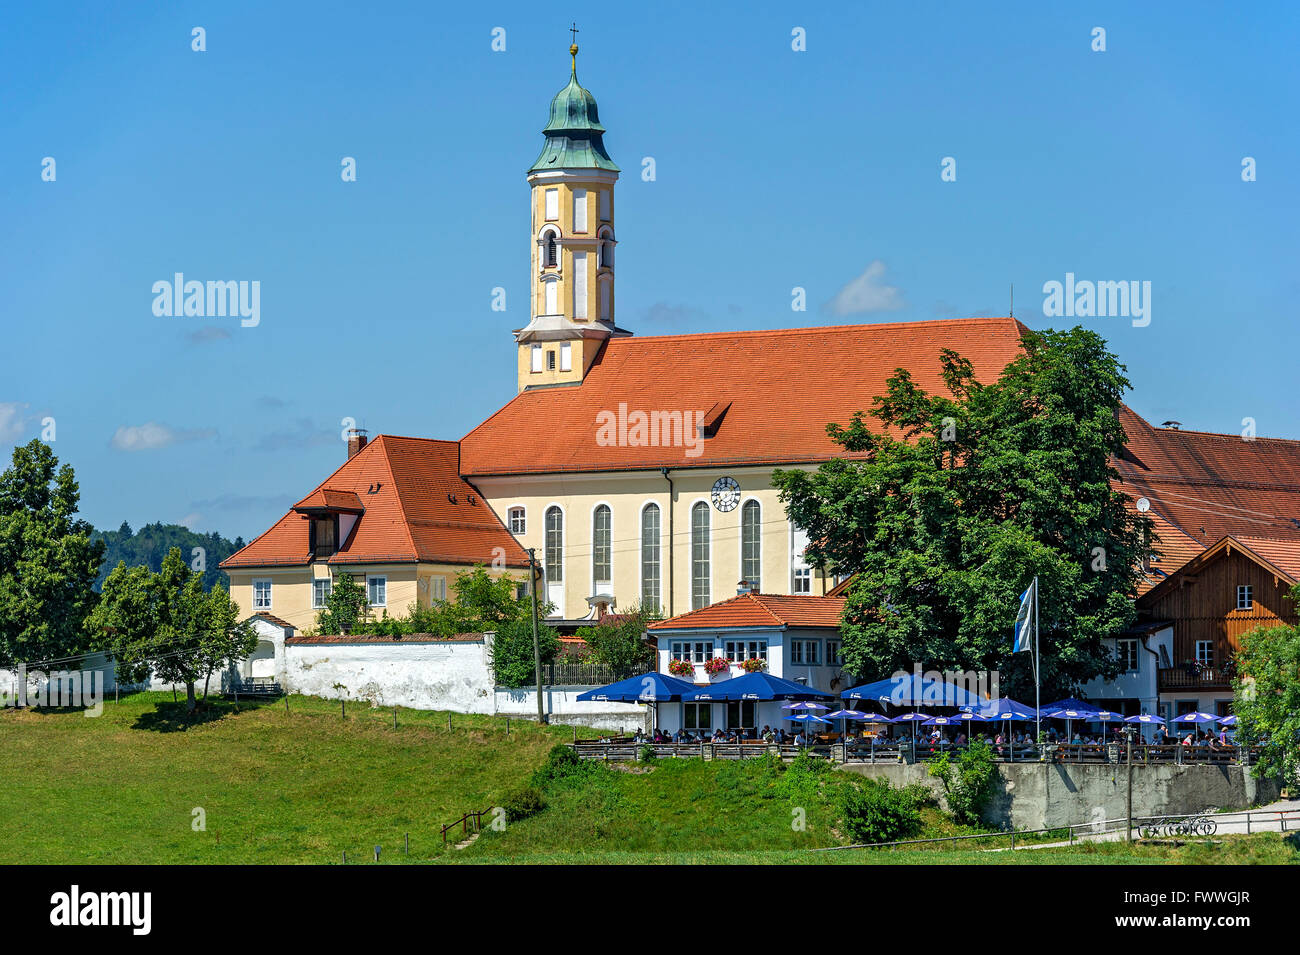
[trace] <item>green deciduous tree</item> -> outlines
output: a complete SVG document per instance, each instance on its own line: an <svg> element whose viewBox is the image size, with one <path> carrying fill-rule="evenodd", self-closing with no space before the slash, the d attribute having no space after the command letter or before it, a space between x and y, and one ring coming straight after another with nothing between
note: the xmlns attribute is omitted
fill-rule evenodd
<svg viewBox="0 0 1300 955"><path fill-rule="evenodd" d="M360 632L359 626L367 609L368 600L365 588L360 584L348 572L342 571L334 579L324 607L317 616L317 631L326 634L348 634Z"/></svg>
<svg viewBox="0 0 1300 955"><path fill-rule="evenodd" d="M532 685L535 681L533 633L531 619L516 619L500 625L495 634L491 648L491 663L497 684L502 687L519 688ZM541 662L545 664L553 662L560 649L560 639L557 631L543 622L538 623L538 640Z"/></svg>
<svg viewBox="0 0 1300 955"><path fill-rule="evenodd" d="M634 607L611 616L582 632L582 637L591 651L595 662L608 666L620 677L653 670L655 665L655 651L644 638L648 624L660 618L656 611Z"/></svg>
<svg viewBox="0 0 1300 955"><path fill-rule="evenodd" d="M874 432L860 413L845 426L831 424L827 431L845 454L813 471L778 471L773 478L791 519L809 533L808 558L836 573L858 575L843 612L847 669L871 680L917 664L934 669L998 670L1006 695L1033 694L1028 654L1011 654L1011 632L1018 596L1036 575L1040 578L1043 693L1063 695L1091 677L1114 674L1117 665L1105 641L1131 624L1140 561L1152 544L1150 520L1127 510L1112 462L1125 440L1117 414L1128 383L1122 367L1097 334L1077 328L1064 332L1025 333L1023 352L989 385L976 381L971 363L948 349L940 353L946 395L930 395L899 368L870 414L880 423Z"/></svg>
<svg viewBox="0 0 1300 955"><path fill-rule="evenodd" d="M950 753L944 752L930 763L928 773L942 782L949 811L958 822L969 825L978 825L983 812L995 794L997 782L992 749L982 742L973 742L954 759Z"/></svg>
<svg viewBox="0 0 1300 955"><path fill-rule="evenodd" d="M102 559L104 544L91 541L92 526L76 517L79 505L79 488L71 465L59 466L53 451L38 439L14 449L11 466L0 475L0 650L5 662L35 662L74 654L84 649L84 620L96 602L92 587Z"/></svg>
<svg viewBox="0 0 1300 955"><path fill-rule="evenodd" d="M1257 629L1243 636L1235 659L1241 676L1234 682L1235 696L1233 709L1238 718L1237 738L1241 743L1260 746L1262 754L1253 771L1258 775L1279 775L1295 784L1300 783L1300 628L1292 625ZM1288 596L1294 606L1300 605L1300 587L1294 587Z"/></svg>
<svg viewBox="0 0 1300 955"><path fill-rule="evenodd" d="M110 654L117 663L119 678L140 682L151 672L163 681L185 684L188 710L196 708L196 685L202 680L205 696L210 675L243 660L256 649L257 635L248 621L239 621L239 609L220 584L205 593L202 574L191 572L181 557L179 548L172 548L156 574L143 567L128 568L123 561L105 579L99 603L86 622L99 648Z"/></svg>

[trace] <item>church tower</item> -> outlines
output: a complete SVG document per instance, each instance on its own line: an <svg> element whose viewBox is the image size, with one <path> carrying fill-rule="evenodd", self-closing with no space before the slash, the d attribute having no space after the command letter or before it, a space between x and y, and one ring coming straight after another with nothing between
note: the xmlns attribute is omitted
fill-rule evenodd
<svg viewBox="0 0 1300 955"><path fill-rule="evenodd" d="M568 84L552 99L543 150L526 175L531 189L531 222L530 323L514 333L518 344L518 389L580 382L604 343L611 337L630 335L615 325L614 278L614 187L620 171L605 149L595 98L576 79L577 44L570 47L572 70Z"/></svg>

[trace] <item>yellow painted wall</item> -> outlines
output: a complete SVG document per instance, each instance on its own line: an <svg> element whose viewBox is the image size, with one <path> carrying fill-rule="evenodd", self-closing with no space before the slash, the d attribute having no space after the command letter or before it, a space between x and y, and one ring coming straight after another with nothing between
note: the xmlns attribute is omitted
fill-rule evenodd
<svg viewBox="0 0 1300 955"><path fill-rule="evenodd" d="M544 514L551 505L561 506L565 517L564 600L556 615L568 618L585 617L590 610L586 599L594 594L592 561L594 508L602 502L611 506L613 552L612 571L616 605L623 608L641 602L641 510L651 500L661 507L661 589L665 615L668 611L668 484L659 472L623 472L603 474L475 479L475 484L506 527L511 507L526 507L526 532L516 536L524 547L536 548L539 561L545 558ZM711 521L711 603L734 596L741 576L740 523L743 502L754 497L762 507L761 591L783 595L791 592L791 530L776 492L771 486L771 468L736 468L671 471L675 491L673 505L673 614L691 609L690 510L698 500L708 504ZM741 502L731 512L719 512L709 499L714 481L727 474L740 484ZM824 593L832 584L814 575L813 594Z"/></svg>
<svg viewBox="0 0 1300 955"><path fill-rule="evenodd" d="M330 568L322 562L311 566L230 571L231 596L239 606L242 618L257 612L253 605L253 580L269 578L272 582L272 606L266 611L292 624L300 631L314 627L319 609L312 607L313 578L329 576ZM462 565L420 563L360 565L334 569L334 577L344 569L364 587L367 574L387 576L387 608L373 608L372 615L379 618L385 609L390 617L405 616L412 604L426 607L431 605L429 579L435 577L446 578L448 600L455 600L455 575L470 568ZM510 574L522 580L527 571L517 570ZM499 572L488 569L493 576L500 576Z"/></svg>

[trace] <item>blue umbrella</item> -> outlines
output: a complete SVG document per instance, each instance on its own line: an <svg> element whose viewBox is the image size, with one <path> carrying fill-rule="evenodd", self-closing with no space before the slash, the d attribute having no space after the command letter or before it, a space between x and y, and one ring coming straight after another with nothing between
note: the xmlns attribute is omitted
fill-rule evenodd
<svg viewBox="0 0 1300 955"><path fill-rule="evenodd" d="M797 714L789 715L784 718L791 721L805 724L805 733L806 731L806 724L811 723L818 723L830 725L830 721L812 713L803 712Z"/></svg>
<svg viewBox="0 0 1300 955"><path fill-rule="evenodd" d="M1140 714L1134 716L1126 717L1124 722L1139 723L1161 723L1165 722L1162 718L1151 714Z"/></svg>
<svg viewBox="0 0 1300 955"><path fill-rule="evenodd" d="M1237 715L1229 715L1218 719L1219 723L1224 726L1235 726L1237 723Z"/></svg>
<svg viewBox="0 0 1300 955"><path fill-rule="evenodd" d="M898 679L890 678L851 688L842 692L840 698L854 700L871 700L898 705L966 706L979 707L983 702L978 695L956 684L927 678L913 672Z"/></svg>
<svg viewBox="0 0 1300 955"><path fill-rule="evenodd" d="M1193 724L1211 722L1218 722L1219 718L1215 715L1199 711L1193 711L1174 718L1172 722Z"/></svg>
<svg viewBox="0 0 1300 955"><path fill-rule="evenodd" d="M825 698L831 694L763 672L753 672L720 681L705 687L692 687L693 692L682 697L683 701L784 700L807 700Z"/></svg>
<svg viewBox="0 0 1300 955"><path fill-rule="evenodd" d="M797 711L801 710L812 711L823 711L828 709L828 707L818 703L805 701L803 702L793 702L785 704L782 708L788 710Z"/></svg>
<svg viewBox="0 0 1300 955"><path fill-rule="evenodd" d="M1043 714L1049 718L1056 718L1067 719L1067 742L1071 735L1071 728L1073 720L1089 720L1094 719L1099 711L1091 708L1078 709L1070 708L1059 708Z"/></svg>
<svg viewBox="0 0 1300 955"><path fill-rule="evenodd" d="M841 709L824 714L827 719L835 719L833 718L860 720L865 721L876 719L875 715L866 712L850 709Z"/></svg>
<svg viewBox="0 0 1300 955"><path fill-rule="evenodd" d="M632 677L584 692L576 698L581 701L656 702L681 700L683 694L694 693L698 688L693 684L663 673L653 672Z"/></svg>

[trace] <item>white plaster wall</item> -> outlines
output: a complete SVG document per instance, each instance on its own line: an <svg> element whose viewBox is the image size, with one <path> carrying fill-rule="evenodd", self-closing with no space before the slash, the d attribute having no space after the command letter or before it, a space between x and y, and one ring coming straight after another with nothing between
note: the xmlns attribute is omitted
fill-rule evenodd
<svg viewBox="0 0 1300 955"><path fill-rule="evenodd" d="M288 644L285 649L285 683L289 692L332 699L363 699L382 705L396 705L420 709L442 709L465 713L494 713L494 689L485 642L479 640L470 642L429 642Z"/></svg>

